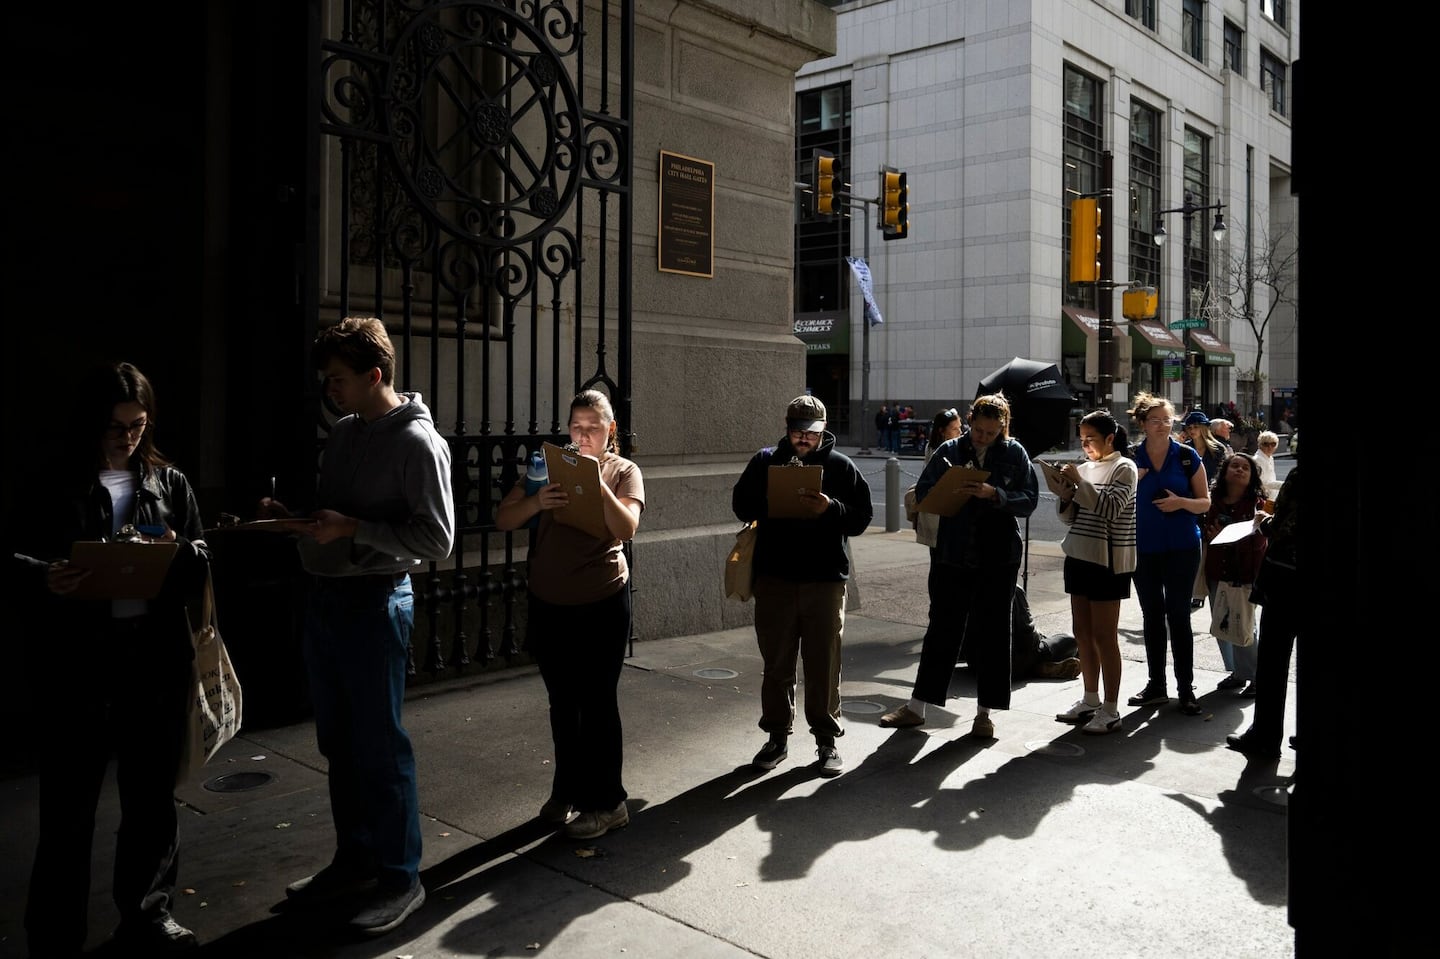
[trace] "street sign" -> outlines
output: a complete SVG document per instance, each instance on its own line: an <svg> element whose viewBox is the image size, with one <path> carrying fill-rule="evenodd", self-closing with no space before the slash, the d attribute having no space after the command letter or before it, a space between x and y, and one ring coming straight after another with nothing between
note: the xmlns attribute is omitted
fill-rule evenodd
<svg viewBox="0 0 1440 959"><path fill-rule="evenodd" d="M1168 324L1169 329L1176 330L1199 328L1204 328L1208 325L1204 319L1191 317L1181 320L1173 321Z"/></svg>

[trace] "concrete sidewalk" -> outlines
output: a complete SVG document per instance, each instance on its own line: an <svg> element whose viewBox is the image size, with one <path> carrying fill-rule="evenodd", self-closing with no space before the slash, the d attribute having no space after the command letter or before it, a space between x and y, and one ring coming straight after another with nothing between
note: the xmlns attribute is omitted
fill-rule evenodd
<svg viewBox="0 0 1440 959"><path fill-rule="evenodd" d="M770 774L748 768L764 736L758 729L760 662L749 627L638 644L621 677L631 826L589 843L563 840L533 819L549 790L551 750L543 685L533 667L425 686L406 705L419 763L428 902L403 928L376 941L347 941L330 923L279 909L285 884L324 865L334 847L324 771L310 724L246 730L211 763L206 780L183 789L181 887L175 917L200 935L202 957L552 956L566 959L708 957L863 957L1219 955L1292 956L1295 938L1286 920L1286 796L1296 754L1257 764L1223 747L1225 734L1246 728L1254 702L1212 690L1223 674L1204 611L1195 614L1197 677L1205 715L1184 717L1174 706L1123 708L1124 734L1090 738L1052 718L1079 696L1080 681L1024 681L990 743L966 738L974 706L972 678L957 669L949 710L932 710L926 727L882 730L878 715L909 697L923 631L927 554L910 533L872 530L852 541L859 602L847 619L844 672L845 775L822 781L801 721L787 761ZM36 780L25 776L0 782L5 830L0 846L0 957L25 956L20 924L36 820ZM89 942L100 947L115 923L108 884L118 809L109 783L98 816ZM1056 544L1031 543L1030 596L1041 632L1069 629ZM1126 696L1145 684L1138 611L1132 599L1121 617ZM251 776L266 783L243 791L212 791Z"/></svg>

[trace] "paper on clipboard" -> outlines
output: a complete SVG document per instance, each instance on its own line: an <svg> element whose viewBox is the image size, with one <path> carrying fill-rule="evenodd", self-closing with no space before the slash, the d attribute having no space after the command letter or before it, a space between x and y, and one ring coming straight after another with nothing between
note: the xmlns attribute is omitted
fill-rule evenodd
<svg viewBox="0 0 1440 959"><path fill-rule="evenodd" d="M580 530L597 539L608 542L614 539L605 522L598 460L577 452L573 453L546 441L542 446L550 482L559 484L569 498L569 504L552 512L556 521Z"/></svg>
<svg viewBox="0 0 1440 959"><path fill-rule="evenodd" d="M73 544L69 562L73 566L90 570L90 574L80 581L70 596L79 599L152 599L159 594L178 547L176 543L114 543L94 541L78 541Z"/></svg>
<svg viewBox="0 0 1440 959"><path fill-rule="evenodd" d="M1051 492L1057 492L1071 485L1065 477L1061 466L1041 459L1032 460L1042 468L1042 473Z"/></svg>
<svg viewBox="0 0 1440 959"><path fill-rule="evenodd" d="M962 484L970 482L984 482L990 475L989 471L965 467L956 467L952 466L943 473L940 479L918 505L918 511L943 516L954 516L970 498L972 494L960 488Z"/></svg>
<svg viewBox="0 0 1440 959"><path fill-rule="evenodd" d="M819 465L773 465L769 467L767 485L767 513L770 518L814 518L816 514L805 504L800 495L805 490L821 491L823 483L823 468Z"/></svg>
<svg viewBox="0 0 1440 959"><path fill-rule="evenodd" d="M1220 532L1210 541L1209 545L1216 546L1237 542L1257 532L1252 522L1231 522L1222 528Z"/></svg>

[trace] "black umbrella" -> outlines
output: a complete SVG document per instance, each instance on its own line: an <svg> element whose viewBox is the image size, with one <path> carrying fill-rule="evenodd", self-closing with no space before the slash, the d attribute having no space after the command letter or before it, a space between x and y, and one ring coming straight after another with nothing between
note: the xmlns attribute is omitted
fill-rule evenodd
<svg viewBox="0 0 1440 959"><path fill-rule="evenodd" d="M1016 357L996 371L981 379L976 396L1002 391L1011 406L1010 435L1021 443L1032 456L1067 443L1070 433L1069 415L1076 401L1055 364Z"/></svg>

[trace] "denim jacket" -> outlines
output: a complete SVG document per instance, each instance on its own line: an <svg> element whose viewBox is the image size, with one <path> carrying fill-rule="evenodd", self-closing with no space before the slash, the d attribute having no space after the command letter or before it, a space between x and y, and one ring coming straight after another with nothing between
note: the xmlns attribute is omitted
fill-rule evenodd
<svg viewBox="0 0 1440 959"><path fill-rule="evenodd" d="M986 482L997 489L997 498L993 500L972 497L954 516L941 518L938 535L938 558L946 564L971 568L992 563L1020 563L1023 552L1023 543L1017 520L1033 513L1039 501L1038 481L1025 448L1014 439L996 440L989 448L982 468L991 473ZM950 465L963 466L976 464L975 451L968 434L943 443L935 450L916 485L916 500L921 503Z"/></svg>

